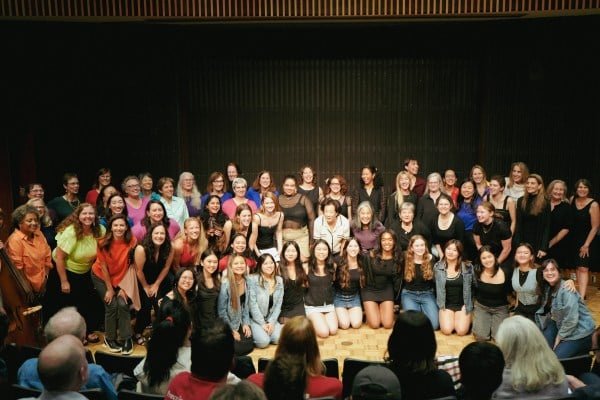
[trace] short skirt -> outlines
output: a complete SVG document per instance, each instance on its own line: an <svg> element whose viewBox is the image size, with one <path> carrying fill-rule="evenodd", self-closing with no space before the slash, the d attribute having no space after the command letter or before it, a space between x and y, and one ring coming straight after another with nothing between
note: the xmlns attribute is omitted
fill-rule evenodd
<svg viewBox="0 0 600 400"><path fill-rule="evenodd" d="M335 308L349 308L362 307L359 291L352 295L346 295L342 293L336 291L334 298L334 304Z"/></svg>

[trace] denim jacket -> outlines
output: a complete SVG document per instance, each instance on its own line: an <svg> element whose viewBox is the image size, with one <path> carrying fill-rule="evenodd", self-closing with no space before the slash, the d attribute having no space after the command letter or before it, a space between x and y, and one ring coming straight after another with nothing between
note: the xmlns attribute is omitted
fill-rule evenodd
<svg viewBox="0 0 600 400"><path fill-rule="evenodd" d="M544 307L550 295L552 296L551 310L548 316L556 323L558 330L558 336L564 340L575 340L583 338L593 333L595 327L595 323L589 310L580 296L577 292L571 292L565 288L561 279L559 288L555 293L551 294L552 287L546 288L543 297L542 305L536 313L535 318L536 322L541 329L545 329Z"/></svg>
<svg viewBox="0 0 600 400"><path fill-rule="evenodd" d="M245 288L245 301L237 311L233 309L230 298L231 294L230 289L230 284L229 280L224 280L221 285L220 292L218 298L218 316L224 320L229 325L233 331L238 331L242 325L249 325L250 321L249 312L249 302L248 283L246 279Z"/></svg>
<svg viewBox="0 0 600 400"><path fill-rule="evenodd" d="M258 274L254 274L248 278L249 296L249 309L251 320L257 324L262 325L266 323L270 323L274 325L277 321L280 314L284 291L283 280L281 276L275 276L276 282L273 294L273 306L269 310L269 289L262 287L259 283L259 278Z"/></svg>
<svg viewBox="0 0 600 400"><path fill-rule="evenodd" d="M446 261L440 260L434 266L434 276L436 287L436 296L439 309L445 309L446 297ZM465 307L467 314L473 310L472 288L473 282L473 268L471 264L462 262L461 271L463 278L463 295Z"/></svg>

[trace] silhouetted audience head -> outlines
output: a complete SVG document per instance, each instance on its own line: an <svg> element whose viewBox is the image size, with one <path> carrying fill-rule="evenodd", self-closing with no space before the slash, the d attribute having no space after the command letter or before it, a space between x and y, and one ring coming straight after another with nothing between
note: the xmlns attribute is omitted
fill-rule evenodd
<svg viewBox="0 0 600 400"><path fill-rule="evenodd" d="M248 381L242 381L236 384L226 384L215 390L209 398L209 400L267 400L265 393L256 385Z"/></svg>
<svg viewBox="0 0 600 400"><path fill-rule="evenodd" d="M305 397L306 385L307 381L306 366L304 358L298 355L288 354L283 354L276 357L269 362L265 370L263 388L266 395L269 400L303 400Z"/></svg>
<svg viewBox="0 0 600 400"><path fill-rule="evenodd" d="M408 310L399 314L392 331L388 340L387 355L387 360L390 364L391 368L398 374L425 374L436 369L435 356L437 345L433 328L430 321L422 312L412 310Z"/></svg>
<svg viewBox="0 0 600 400"><path fill-rule="evenodd" d="M490 399L494 391L498 388L502 381L502 376L505 365L503 354L499 347L494 344L487 342L473 342L464 347L459 356L459 364L461 375L462 388L465 400L480 400Z"/></svg>
<svg viewBox="0 0 600 400"><path fill-rule="evenodd" d="M400 383L397 377L391 370L386 367L377 365L373 365L363 369L355 376L352 387L351 400L397 400L401 399L401 388Z"/></svg>
<svg viewBox="0 0 600 400"><path fill-rule="evenodd" d="M319 348L317 340L316 332L311 321L306 316L298 316L292 318L283 325L278 345L275 354L275 358L285 354L294 355L304 358L308 375L322 375L325 371L325 367L321 360Z"/></svg>
<svg viewBox="0 0 600 400"><path fill-rule="evenodd" d="M88 364L86 358L85 349L80 339L72 335L66 334L56 338L43 349L39 355L37 368L40 379L45 389L49 391L78 391L88 378Z"/></svg>
<svg viewBox="0 0 600 400"><path fill-rule="evenodd" d="M70 306L61 309L49 319L44 329L44 332L47 342L51 342L58 337L67 334L73 335L83 341L85 339L86 329L86 324L84 319L75 307Z"/></svg>
<svg viewBox="0 0 600 400"><path fill-rule="evenodd" d="M196 333L191 339L191 373L205 380L218 381L225 379L233 363L234 355L234 339L230 327L221 319L216 319L213 325L206 327Z"/></svg>

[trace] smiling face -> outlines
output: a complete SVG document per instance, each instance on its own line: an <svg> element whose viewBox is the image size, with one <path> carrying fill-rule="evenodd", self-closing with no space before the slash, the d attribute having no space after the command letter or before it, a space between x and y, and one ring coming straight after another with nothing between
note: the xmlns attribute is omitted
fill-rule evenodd
<svg viewBox="0 0 600 400"><path fill-rule="evenodd" d="M311 184L313 183L314 175L314 174L311 168L307 167L302 170L302 179L304 183Z"/></svg>
<svg viewBox="0 0 600 400"><path fill-rule="evenodd" d="M71 177L73 178L69 178L66 185L64 185L67 194L76 195L78 194L80 186L79 179L76 177Z"/></svg>
<svg viewBox="0 0 600 400"><path fill-rule="evenodd" d="M534 260L534 256L531 251L527 246L520 246L516 248L515 259L519 265L528 265L526 264L532 265Z"/></svg>
<svg viewBox="0 0 600 400"><path fill-rule="evenodd" d="M98 179L99 188L105 187L111 183L111 175L110 171L99 176Z"/></svg>
<svg viewBox="0 0 600 400"><path fill-rule="evenodd" d="M250 210L245 209L240 212L239 217L240 224L244 227L249 227L252 221L252 214L251 210Z"/></svg>
<svg viewBox="0 0 600 400"><path fill-rule="evenodd" d="M232 272L236 275L241 276L245 274L247 269L246 261L245 260L243 256L235 255L233 260L232 263Z"/></svg>
<svg viewBox="0 0 600 400"><path fill-rule="evenodd" d="M410 190L410 178L407 176L404 175L399 178L399 186L401 189L402 190L406 191Z"/></svg>
<svg viewBox="0 0 600 400"><path fill-rule="evenodd" d="M368 168L363 168L361 173L361 177L362 181L365 186L372 184L375 176L375 174L371 172L372 171Z"/></svg>
<svg viewBox="0 0 600 400"><path fill-rule="evenodd" d="M110 186L105 187L103 194L103 200L102 198L103 204L107 205L106 204L109 198L113 195L117 193L116 187L108 185Z"/></svg>
<svg viewBox="0 0 600 400"><path fill-rule="evenodd" d="M466 181L461 185L460 190L462 197L467 200L471 199L474 194L475 190L474 186L473 186L472 182L468 181Z"/></svg>
<svg viewBox="0 0 600 400"><path fill-rule="evenodd" d="M44 201L41 199L37 198L33 200L29 204L35 208L36 208L38 215L40 219L41 220L46 213L46 207Z"/></svg>
<svg viewBox="0 0 600 400"><path fill-rule="evenodd" d="M550 195L551 199L558 202L562 201L565 197L566 193L566 188L561 182L557 182L553 187L550 193Z"/></svg>
<svg viewBox="0 0 600 400"><path fill-rule="evenodd" d="M419 171L419 165L417 160L410 160L406 166L405 167L406 171L410 173L412 175L417 175Z"/></svg>
<svg viewBox="0 0 600 400"><path fill-rule="evenodd" d="M408 208L404 208L400 210L399 216L401 221L406 224L413 222L414 218L414 212L412 209Z"/></svg>
<svg viewBox="0 0 600 400"><path fill-rule="evenodd" d="M353 239L350 239L346 247L346 251L347 255L353 258L357 257L360 252L360 247L356 239L352 238Z"/></svg>
<svg viewBox="0 0 600 400"><path fill-rule="evenodd" d="M445 197L440 197L437 202L437 206L438 212L442 215L447 215L450 211L452 206L449 200Z"/></svg>
<svg viewBox="0 0 600 400"><path fill-rule="evenodd" d="M489 187L490 195L495 196L501 194L504 190L504 188L497 180L493 179L490 182Z"/></svg>
<svg viewBox="0 0 600 400"><path fill-rule="evenodd" d="M295 262L295 261L298 257L298 252L294 246L293 245L289 245L285 248L284 253L284 258L286 262L291 264Z"/></svg>
<svg viewBox="0 0 600 400"><path fill-rule="evenodd" d="M128 224L123 218L119 218L114 220L113 220L110 227L111 232L112 232L115 239L123 239L127 230L129 225Z"/></svg>
<svg viewBox="0 0 600 400"><path fill-rule="evenodd" d="M587 198L589 195L589 191L590 193L589 187L587 186L582 182L580 182L577 187L576 190L577 196L580 198Z"/></svg>
<svg viewBox="0 0 600 400"><path fill-rule="evenodd" d="M247 246L246 240L244 236L239 235L235 237L231 246L235 253L240 254L244 252L246 250Z"/></svg>
<svg viewBox="0 0 600 400"><path fill-rule="evenodd" d="M161 204L156 203L152 203L149 208L147 212L147 215L151 221L153 223L162 221L165 214L164 215L164 210Z"/></svg>
<svg viewBox="0 0 600 400"><path fill-rule="evenodd" d="M335 223L338 214L335 206L331 204L329 204L324 207L323 211L323 215L325 220L328 224L332 224Z"/></svg>
<svg viewBox="0 0 600 400"><path fill-rule="evenodd" d="M456 180L457 180L455 171L451 170L446 170L448 171L445 171L443 179L445 184L449 186L453 186L456 184Z"/></svg>
<svg viewBox="0 0 600 400"><path fill-rule="evenodd" d="M393 249L395 244L394 242L394 238L391 233L387 232L385 232L381 234L380 239L380 245L383 251L387 253L391 252Z"/></svg>
<svg viewBox="0 0 600 400"><path fill-rule="evenodd" d="M28 191L27 196L30 200L32 198L36 198L43 199L44 195L44 190L42 186L38 184L34 184L31 188L29 192Z"/></svg>
<svg viewBox="0 0 600 400"><path fill-rule="evenodd" d="M125 193L130 197L135 198L139 198L140 192L140 183L137 178L134 178L127 180L125 186ZM150 183L150 190L152 186ZM150 178L150 182L152 181Z"/></svg>
<svg viewBox="0 0 600 400"><path fill-rule="evenodd" d="M247 191L247 185L240 183L236 183L238 184L234 184L233 189L235 196L236 197L241 199L246 197L245 196Z"/></svg>
<svg viewBox="0 0 600 400"><path fill-rule="evenodd" d="M426 245L424 240L420 239L417 239L413 242L412 249L415 255L420 256L424 256L426 249Z"/></svg>
<svg viewBox="0 0 600 400"><path fill-rule="evenodd" d="M238 172L235 166L231 165L230 164L227 168L227 174L229 181L232 181L239 176Z"/></svg>
<svg viewBox="0 0 600 400"><path fill-rule="evenodd" d="M479 258L482 266L486 269L493 269L495 266L495 257L493 253L489 251L483 251L482 253L481 251Z"/></svg>
<svg viewBox="0 0 600 400"><path fill-rule="evenodd" d="M546 280L550 286L556 286L561 280L561 276L559 271L557 267L553 262L549 262L545 267L543 270L543 276L544 280Z"/></svg>
<svg viewBox="0 0 600 400"><path fill-rule="evenodd" d="M494 214L489 210L485 207L481 205L480 204L477 208L476 212L476 216L479 223L483 224L488 225L492 223Z"/></svg>
<svg viewBox="0 0 600 400"><path fill-rule="evenodd" d="M297 189L295 180L291 179L292 178L287 178L283 183L283 191L285 195L289 196L293 196L296 192Z"/></svg>
<svg viewBox="0 0 600 400"><path fill-rule="evenodd" d="M519 165L515 165L512 169L511 174L512 179L514 183L522 183L523 175L523 173L521 168Z"/></svg>
<svg viewBox="0 0 600 400"><path fill-rule="evenodd" d="M84 227L91 227L95 221L95 209L91 206L87 206L82 209L78 219Z"/></svg>
<svg viewBox="0 0 600 400"><path fill-rule="evenodd" d="M24 234L31 237L33 236L35 232L39 230L39 215L36 213L27 213L19 223L19 230Z"/></svg>
<svg viewBox="0 0 600 400"><path fill-rule="evenodd" d="M200 224L198 220L192 219L187 221L184 224L184 232L187 238L192 241L197 241L200 236L201 229L200 228Z"/></svg>
<svg viewBox="0 0 600 400"><path fill-rule="evenodd" d="M170 181L166 181L160 189L159 187L159 191L163 197L168 199L172 198L174 193L174 189L173 185Z"/></svg>
<svg viewBox="0 0 600 400"><path fill-rule="evenodd" d="M444 255L447 261L453 262L457 260L459 255L459 252L457 248L456 244L453 243L448 245L444 251Z"/></svg>
<svg viewBox="0 0 600 400"><path fill-rule="evenodd" d="M181 178L181 187L184 191L188 192L192 192L195 181L194 180L194 176L190 173L185 173Z"/></svg>
<svg viewBox="0 0 600 400"><path fill-rule="evenodd" d="M268 213L273 213L275 209L275 204L274 200L268 197L264 197L263 200L263 204L264 210Z"/></svg>
<svg viewBox="0 0 600 400"><path fill-rule="evenodd" d="M274 275L275 268L275 264L272 258L272 257L267 256L264 260L264 261L261 267L261 272L264 276L271 277Z"/></svg>
<svg viewBox="0 0 600 400"><path fill-rule="evenodd" d="M193 272L190 270L185 270L180 276L180 277L177 283L177 287L180 292L181 293L185 293L193 287L195 279L194 278Z"/></svg>
<svg viewBox="0 0 600 400"><path fill-rule="evenodd" d="M212 182L212 187L214 192L219 193L223 192L224 190L224 179L222 176L218 175Z"/></svg>
<svg viewBox="0 0 600 400"><path fill-rule="evenodd" d="M479 168L477 167L472 169L471 177L475 183L480 184L484 182L484 174L482 170Z"/></svg>
<svg viewBox="0 0 600 400"><path fill-rule="evenodd" d="M335 195L339 194L341 190L341 185L338 179L336 178L332 178L329 183L330 192Z"/></svg>
<svg viewBox="0 0 600 400"><path fill-rule="evenodd" d="M206 256L200 263L203 268L203 272L206 274L211 275L217 270L218 266L218 259L216 255L214 254L209 254L211 255Z"/></svg>
<svg viewBox="0 0 600 400"><path fill-rule="evenodd" d="M259 179L259 183L261 187L261 188L265 189L265 190L269 188L271 184L271 177L269 173L268 172L264 172L260 177Z"/></svg>
<svg viewBox="0 0 600 400"><path fill-rule="evenodd" d="M367 207L364 207L359 210L359 219L362 225L367 225L371 223L373 216L372 210Z"/></svg>
<svg viewBox="0 0 600 400"><path fill-rule="evenodd" d="M540 192L541 187L540 183L533 177L529 177L526 182L526 190L528 194L532 195L536 195Z"/></svg>
<svg viewBox="0 0 600 400"><path fill-rule="evenodd" d="M144 176L141 181L141 188L145 191L152 191L153 185L153 180L152 178L148 176Z"/></svg>
<svg viewBox="0 0 600 400"><path fill-rule="evenodd" d="M323 262L328 258L329 254L329 247L326 243L320 242L315 246L314 251L315 257L317 261Z"/></svg>
<svg viewBox="0 0 600 400"><path fill-rule="evenodd" d="M210 214L214 215L218 213L220 211L221 205L219 198L213 196L207 204L207 208Z"/></svg>
<svg viewBox="0 0 600 400"><path fill-rule="evenodd" d="M110 201L108 205L108 207L111 211L113 215L116 214L122 213L125 207L125 203L124 199L120 196L114 196Z"/></svg>
<svg viewBox="0 0 600 400"><path fill-rule="evenodd" d="M157 225L153 230L151 236L153 244L158 247L162 245L165 241L167 236L166 228L162 225Z"/></svg>

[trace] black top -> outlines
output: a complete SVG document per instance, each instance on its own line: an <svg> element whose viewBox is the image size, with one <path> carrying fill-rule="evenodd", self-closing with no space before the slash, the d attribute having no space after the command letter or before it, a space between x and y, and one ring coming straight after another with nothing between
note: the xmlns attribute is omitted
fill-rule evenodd
<svg viewBox="0 0 600 400"><path fill-rule="evenodd" d="M260 215L257 214L259 219L258 230L258 234L257 238L256 245L258 249L266 249L276 247L276 239L275 235L278 226L279 220L273 225L269 226L265 226L261 225ZM279 218L281 218L282 214L279 214Z"/></svg>
<svg viewBox="0 0 600 400"><path fill-rule="evenodd" d="M506 283L499 283L497 284L487 283L477 279L477 289L475 293L475 299L482 305L488 307L497 307L504 306L508 305L506 287Z"/></svg>
<svg viewBox="0 0 600 400"><path fill-rule="evenodd" d="M446 278L446 282L445 286L446 292L446 305L459 306L463 307L464 303L463 285L464 281L463 276L460 272L457 277L453 278Z"/></svg>
<svg viewBox="0 0 600 400"><path fill-rule="evenodd" d="M297 191L301 194L308 198L312 204L313 209L315 216L318 215L319 205L319 187L315 186L314 188L310 190L306 190L299 186L298 185Z"/></svg>
<svg viewBox="0 0 600 400"><path fill-rule="evenodd" d="M389 227L393 221L399 221L399 212L398 205L396 199L396 192L393 192L388 198L386 209L385 227ZM418 198L416 193L411 192L407 195L403 195L403 202L407 202L412 203L417 209Z"/></svg>
<svg viewBox="0 0 600 400"><path fill-rule="evenodd" d="M285 312L293 310L295 306L304 302L304 298L305 288L300 285L297 280L287 279L284 283L284 292L281 309L281 313L285 315Z"/></svg>
<svg viewBox="0 0 600 400"><path fill-rule="evenodd" d="M354 268L349 270L350 279L349 282L349 286L344 288L341 287L341 274L337 274L335 285L335 289L343 295L348 296L355 295L360 289L360 272L358 268Z"/></svg>
<svg viewBox="0 0 600 400"><path fill-rule="evenodd" d="M411 237L415 235L421 235L425 238L428 248L432 242L431 237L431 233L428 227L424 223L419 220L415 219L412 224L412 231L405 231L402 227L401 221L396 221L392 222L389 228L395 232L397 237L398 241L397 245L401 248L402 251L406 251Z"/></svg>
<svg viewBox="0 0 600 400"><path fill-rule="evenodd" d="M572 229L573 219L572 210L568 203L564 202L561 202L552 209L550 216L549 238L552 239L563 229ZM553 258L558 262L559 266L568 266L572 261L572 257L570 243L569 244L571 236L568 233L564 238L557 243L548 250L548 254L549 258Z"/></svg>
<svg viewBox="0 0 600 400"><path fill-rule="evenodd" d="M402 399L417 400L444 398L448 396L455 396L456 394L451 376L445 371L437 368L425 374L411 373L406 374L396 371L391 367L399 379L402 391Z"/></svg>
<svg viewBox="0 0 600 400"><path fill-rule="evenodd" d="M362 201L369 201L371 204L374 212L374 216L381 222L385 221L386 211L385 212L386 204L386 200L384 187L373 188L370 195L367 192L361 184L361 187L357 190L355 194L355 198L352 202L355 204L355 209Z"/></svg>
<svg viewBox="0 0 600 400"><path fill-rule="evenodd" d="M502 240L510 239L512 235L510 228L503 220L494 217L492 223L488 225L484 225L478 222L475 223L473 230L473 234L479 236L482 246L489 245L494 255L498 257L502 250Z"/></svg>
<svg viewBox="0 0 600 400"><path fill-rule="evenodd" d="M412 281L409 282L405 280L404 283L404 289L412 291L427 291L433 289L435 283L433 277L429 280L424 280L421 269L421 264L415 264L415 275Z"/></svg>
<svg viewBox="0 0 600 400"><path fill-rule="evenodd" d="M452 221L447 229L443 230L439 227L438 218L433 219L430 225L431 239L433 245L440 245L443 249L445 245L449 240L454 239L458 240L462 243L464 243L464 236L465 230L463 221L458 217L455 214Z"/></svg>
<svg viewBox="0 0 600 400"><path fill-rule="evenodd" d="M195 304L195 318L200 327L209 325L215 321L218 315L217 310L217 303L219 292L219 288L215 287L208 289L203 282L199 282L197 294L194 304Z"/></svg>
<svg viewBox="0 0 600 400"><path fill-rule="evenodd" d="M530 196L526 204L525 210L521 209L524 197L519 198L517 202L517 221L515 233L516 238L515 242L518 243L526 242L532 245L534 249L534 255L539 250L547 251L549 239L550 215L550 206L547 200L546 205L538 215L531 214L531 208L537 196Z"/></svg>
<svg viewBox="0 0 600 400"><path fill-rule="evenodd" d="M308 278L309 287L304 298L305 305L310 306L321 306L333 304L333 297L334 295L332 283L332 276L329 272L322 276L317 276L313 271L309 271Z"/></svg>

